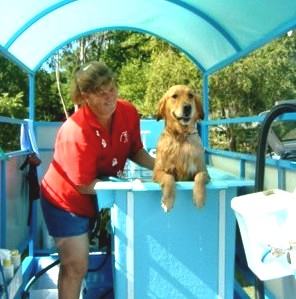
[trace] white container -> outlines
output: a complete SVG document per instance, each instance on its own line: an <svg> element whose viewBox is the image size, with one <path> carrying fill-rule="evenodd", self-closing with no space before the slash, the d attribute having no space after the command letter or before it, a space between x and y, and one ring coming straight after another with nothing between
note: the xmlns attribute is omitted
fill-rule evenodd
<svg viewBox="0 0 296 299"><path fill-rule="evenodd" d="M5 259L9 259L11 255L11 254L10 250L2 248L0 248L0 258L1 264L3 264L3 260Z"/></svg>
<svg viewBox="0 0 296 299"><path fill-rule="evenodd" d="M12 280L14 273L14 268L12 263L10 259L4 259L3 262L3 271L4 277L6 281L6 283L8 283Z"/></svg>
<svg viewBox="0 0 296 299"><path fill-rule="evenodd" d="M16 272L16 271L19 267L21 263L21 256L18 250L17 249L13 249L11 252L11 261L13 265L14 269L14 272Z"/></svg>
<svg viewBox="0 0 296 299"><path fill-rule="evenodd" d="M238 223L246 255L249 268L255 273L257 277L263 281L278 278L295 274L296 266L294 262L290 264L287 259L287 250L290 246L290 242L296 240L296 199L295 194L281 190L276 189L263 192L259 192L245 195L233 198L231 202L231 206L235 213ZM271 248L277 248L282 249L285 253L279 257L275 257L271 252Z"/></svg>

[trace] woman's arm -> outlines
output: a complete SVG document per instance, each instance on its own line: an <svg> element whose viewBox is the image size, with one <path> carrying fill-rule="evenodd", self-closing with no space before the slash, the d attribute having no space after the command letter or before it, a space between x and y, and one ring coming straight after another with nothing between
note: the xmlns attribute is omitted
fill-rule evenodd
<svg viewBox="0 0 296 299"><path fill-rule="evenodd" d="M97 182L101 181L100 179L96 179L93 181L88 185L76 185L75 187L77 191L83 194L96 194L95 190L94 189L95 186Z"/></svg>
<svg viewBox="0 0 296 299"><path fill-rule="evenodd" d="M153 170L154 166L155 159L151 156L149 154L144 148L141 148L132 158L131 156L131 160L136 163L143 167L147 168L148 169Z"/></svg>
<svg viewBox="0 0 296 299"><path fill-rule="evenodd" d="M132 158L131 156L131 160L139 165L148 169L153 170L154 166L154 163L155 159L149 155L147 151L143 148L141 148ZM80 193L85 194L96 194L94 187L95 186L97 182L101 181L100 179L96 179L93 181L88 185L76 185L75 187Z"/></svg>

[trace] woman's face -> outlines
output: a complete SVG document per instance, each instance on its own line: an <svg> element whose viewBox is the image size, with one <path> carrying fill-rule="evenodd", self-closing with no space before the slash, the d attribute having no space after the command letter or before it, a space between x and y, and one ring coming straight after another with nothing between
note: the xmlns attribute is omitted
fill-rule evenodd
<svg viewBox="0 0 296 299"><path fill-rule="evenodd" d="M117 89L114 83L109 83L111 84L106 85L102 90L96 93L87 93L86 96L86 101L91 110L99 117L101 116L107 117L112 115L116 108L117 98Z"/></svg>

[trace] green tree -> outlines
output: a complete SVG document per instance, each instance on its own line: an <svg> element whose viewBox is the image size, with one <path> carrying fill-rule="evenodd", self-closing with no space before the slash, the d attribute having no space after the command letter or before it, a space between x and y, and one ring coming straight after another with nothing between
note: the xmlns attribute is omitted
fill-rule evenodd
<svg viewBox="0 0 296 299"><path fill-rule="evenodd" d="M210 106L212 118L228 118L258 114L263 111L271 109L277 101L295 98L296 94L296 86L295 82L296 68L296 39L294 33L292 37L284 36L277 40L256 51L252 54L223 69L216 74L210 77L210 94L211 104ZM219 127L219 133L218 138L212 137L213 144L221 144L223 139L227 145L228 149L235 151L245 151L248 147L250 152L254 152L256 143L257 131L250 127L243 127L236 125ZM246 145L246 135L250 136L250 131L254 132L253 136ZM213 134L217 133L216 129Z"/></svg>
<svg viewBox="0 0 296 299"><path fill-rule="evenodd" d="M161 42L158 48L156 47L152 54L150 67L148 75L147 88L142 109L144 110L146 115L155 115L157 104L163 95L172 85L181 84L185 84L199 92L201 91L202 82L201 77L201 73L189 58L172 47Z"/></svg>
<svg viewBox="0 0 296 299"><path fill-rule="evenodd" d="M24 96L23 97L24 105L27 106L28 104L28 75L23 71L16 65L5 58L1 56L0 57L0 94L7 93L11 96L14 97L21 92L22 92Z"/></svg>
<svg viewBox="0 0 296 299"><path fill-rule="evenodd" d="M136 106L142 116L147 117L155 116L158 101L169 87L176 84L187 84L199 91L201 87L201 74L194 64L185 56L168 44L156 38L148 36L143 38L137 34L135 36L131 33L129 37L123 44L136 45L131 47L132 51L137 47L137 51L132 53L133 58L126 60L121 69L119 76L120 95L132 101Z"/></svg>
<svg viewBox="0 0 296 299"><path fill-rule="evenodd" d="M28 110L24 105L23 100L23 93L21 92L15 95L17 96L12 97L7 93L3 93L0 96L0 115L12 118L16 118L21 119L27 118ZM4 123L0 122L0 145L2 149L6 152L19 150L20 148L19 138L20 130L20 126L17 124Z"/></svg>
<svg viewBox="0 0 296 299"><path fill-rule="evenodd" d="M144 100L147 88L147 80L149 65L149 63L144 62L140 59L132 59L122 66L120 74L118 78L119 96L132 102L133 102L141 114L144 112L142 108L144 105Z"/></svg>
<svg viewBox="0 0 296 299"><path fill-rule="evenodd" d="M105 49L101 54L100 59L106 63L119 75L123 66L127 64L131 61L139 60L144 63L150 61L150 58L153 48L152 49L153 39L151 35L140 33L128 31L110 31L106 36L105 40L106 44L104 48Z"/></svg>
<svg viewBox="0 0 296 299"><path fill-rule="evenodd" d="M54 72L49 73L43 69L40 69L36 75L36 103L35 107L36 111L36 120L49 121L60 121L65 120L66 117L63 108L58 91L56 80ZM64 73L61 73L61 83L62 83L65 97L67 98L68 92L64 90L68 88L67 82L68 83ZM70 111L73 109L73 105L67 100L67 110Z"/></svg>
<svg viewBox="0 0 296 299"><path fill-rule="evenodd" d="M19 119L28 118L28 75L22 71L14 64L3 57L0 56L0 116L2 116ZM17 124L9 124L4 122L0 122L0 146L5 152L19 150L20 148L19 140L20 126Z"/></svg>
<svg viewBox="0 0 296 299"><path fill-rule="evenodd" d="M85 37L66 46L58 51L58 55L54 56L48 64L47 74L41 74L40 79L46 81L37 84L38 95L37 99L40 119L53 120L61 120L65 118L62 108L57 82L60 84L60 93L64 99L68 111L73 111L73 106L69 97L69 85L74 69L83 62L91 60L103 60L118 74L119 96L133 102L143 117L155 115L158 101L170 86L176 84L187 84L200 91L202 84L201 73L193 63L183 54L165 42L155 37L145 34L128 31L108 31ZM223 69L210 77L210 118L225 118L257 114L272 107L276 101L295 97L295 60L296 55L295 34L290 37L284 36L250 55ZM216 128L211 136L213 143L232 150L238 150L248 148L250 152L254 151L254 141L256 129L237 125ZM58 64L59 70L59 82L55 78L55 68ZM45 108L43 114L40 108ZM247 145L244 140L248 140Z"/></svg>
<svg viewBox="0 0 296 299"><path fill-rule="evenodd" d="M272 107L277 100L283 100L295 97L296 93L295 75L296 73L296 38L294 33L291 37L285 36L254 52L254 53L223 69L216 74L210 77L211 112L213 116L222 118L252 115L257 114Z"/></svg>

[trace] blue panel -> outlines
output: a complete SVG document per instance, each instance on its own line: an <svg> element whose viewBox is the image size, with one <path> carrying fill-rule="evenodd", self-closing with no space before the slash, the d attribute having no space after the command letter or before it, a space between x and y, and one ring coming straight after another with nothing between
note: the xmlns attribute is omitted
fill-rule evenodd
<svg viewBox="0 0 296 299"><path fill-rule="evenodd" d="M296 13L295 0L276 0L246 1L229 0L219 1L185 0L181 1L173 0L164 1L160 0L112 0L108 1L86 0L82 1L68 0L45 0L41 1L29 0L20 1L16 0L1 1L1 10L0 27L5 29L0 32L0 52L30 73L35 73L46 58L69 41L85 35L105 30L132 30L148 33L161 38L173 45L188 56L200 69L205 74L210 74L229 64L263 45L273 39L296 27Z"/></svg>
<svg viewBox="0 0 296 299"><path fill-rule="evenodd" d="M216 298L218 289L218 255L219 241L218 234L219 204L215 199L219 195L217 190L209 192L209 199L204 209L200 211L192 204L192 190L177 192L176 205L170 213L165 214L160 207L161 192L148 192L135 194L134 219L135 223L134 230L135 298L205 298Z"/></svg>
<svg viewBox="0 0 296 299"><path fill-rule="evenodd" d="M114 275L115 297L119 299L130 298L168 298L200 298L204 299L221 298L233 299L234 279L235 245L235 217L230 205L231 199L237 195L238 188L245 185L249 185L253 182L235 177L209 167L212 180L207 187L207 199L205 207L200 210L193 205L192 198L192 182L178 182L175 207L168 214L164 213L160 205L161 197L161 190L158 184L152 183L129 182L125 183L108 182L100 183L95 188L101 204L111 207L111 219L114 232L113 240L114 258ZM108 198L113 189L113 201Z"/></svg>
<svg viewBox="0 0 296 299"><path fill-rule="evenodd" d="M164 126L164 122L163 120L157 121L154 119L141 119L141 130L149 131L150 133L146 135L146 147L148 150L152 148L155 148L160 135L163 130Z"/></svg>

